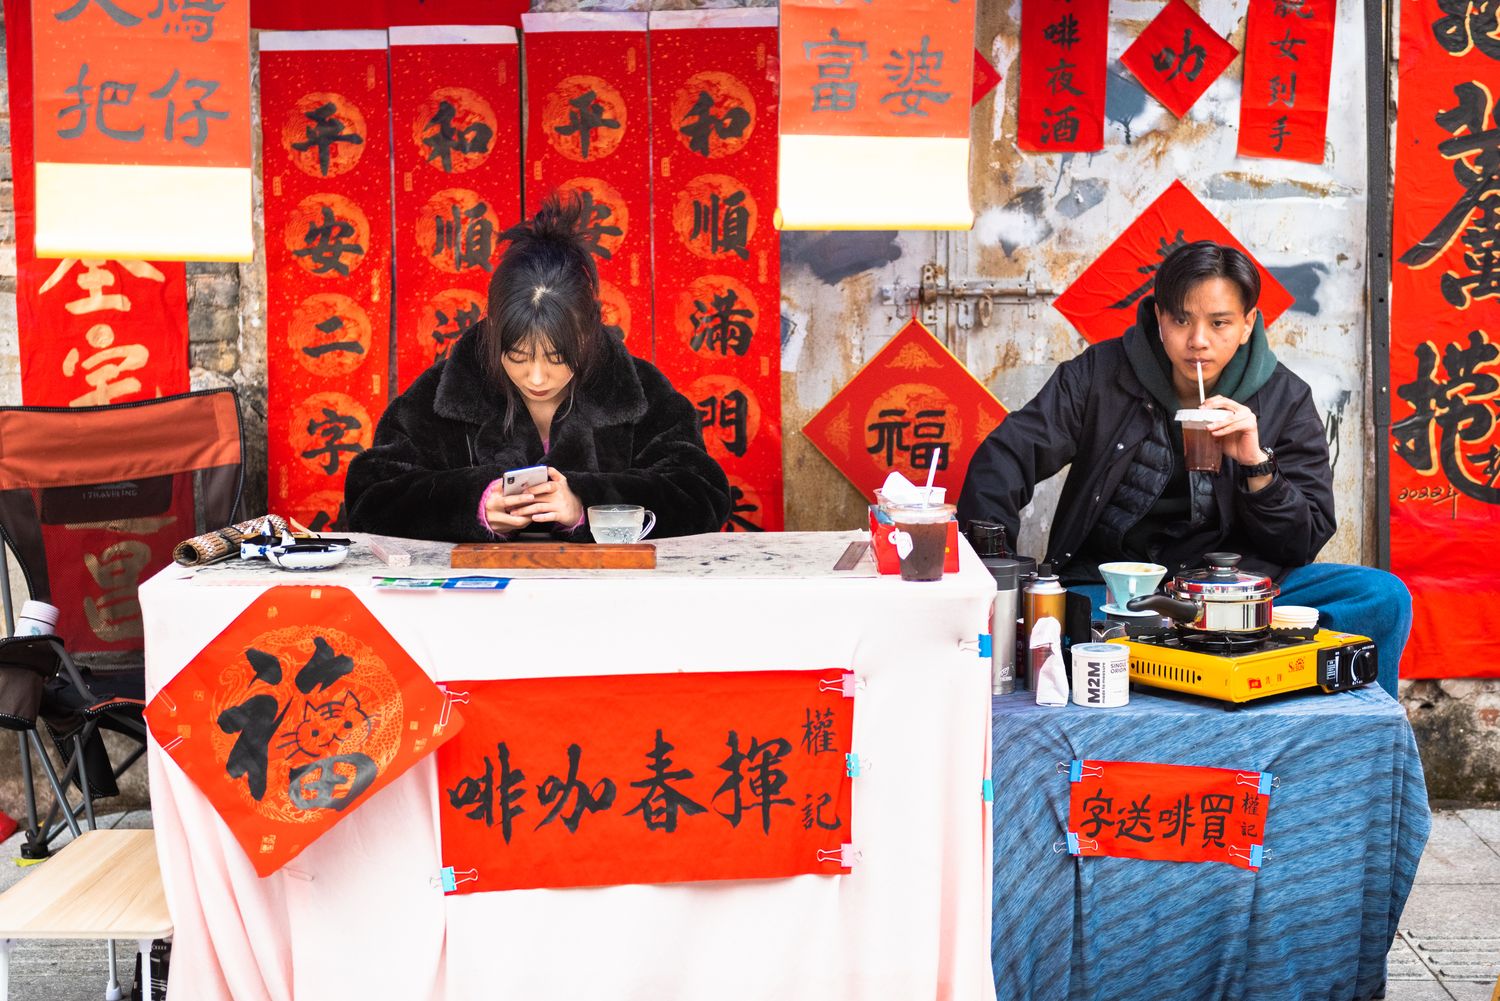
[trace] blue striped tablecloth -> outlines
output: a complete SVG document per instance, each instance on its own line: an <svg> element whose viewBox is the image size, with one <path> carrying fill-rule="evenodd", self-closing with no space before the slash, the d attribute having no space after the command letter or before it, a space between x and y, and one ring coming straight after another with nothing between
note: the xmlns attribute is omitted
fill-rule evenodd
<svg viewBox="0 0 1500 1001"><path fill-rule="evenodd" d="M1228 711L1218 702L1133 690L1129 706L1113 710L1037 707L1029 693L997 697L993 703L994 855L992 958L998 1001L1277 1001L1369 999L1382 993L1386 958L1431 825L1425 783L1413 734L1402 709L1377 687L1336 695L1306 693ZM1101 857L1079 858L1053 851L1066 826L1070 783L1055 767L1074 758L1132 760L1266 771L1280 779L1269 809L1266 844L1269 857L1258 873L1218 863L1172 863Z"/></svg>

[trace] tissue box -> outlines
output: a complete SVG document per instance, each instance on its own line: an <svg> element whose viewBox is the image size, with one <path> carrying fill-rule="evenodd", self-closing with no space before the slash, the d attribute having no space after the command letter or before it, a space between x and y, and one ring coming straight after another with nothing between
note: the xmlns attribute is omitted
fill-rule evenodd
<svg viewBox="0 0 1500 1001"><path fill-rule="evenodd" d="M869 518L873 549L879 574L896 574L900 573L899 558L895 547L889 538L895 526L881 514L878 505L869 505ZM948 523L944 563L944 574L957 573L959 569L958 522L954 520Z"/></svg>

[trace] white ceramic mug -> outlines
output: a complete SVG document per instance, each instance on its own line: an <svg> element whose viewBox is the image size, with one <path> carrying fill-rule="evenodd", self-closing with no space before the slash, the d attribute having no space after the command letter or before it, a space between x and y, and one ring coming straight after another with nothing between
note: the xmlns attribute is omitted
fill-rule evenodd
<svg viewBox="0 0 1500 1001"><path fill-rule="evenodd" d="M587 519L591 533L596 543L607 544L637 544L650 533L657 521L654 513L637 505L597 505L587 508Z"/></svg>

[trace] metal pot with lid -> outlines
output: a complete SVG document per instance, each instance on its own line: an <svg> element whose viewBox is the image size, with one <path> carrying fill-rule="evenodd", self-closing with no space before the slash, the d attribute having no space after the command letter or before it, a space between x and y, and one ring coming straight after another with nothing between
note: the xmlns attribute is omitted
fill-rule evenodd
<svg viewBox="0 0 1500 1001"><path fill-rule="evenodd" d="M1272 602L1280 589L1269 576L1238 570L1241 557L1238 553L1206 553L1207 568L1183 572L1174 576L1166 594L1153 594L1132 599L1126 607L1133 611L1154 611L1174 618L1180 633L1189 636L1204 634L1219 635L1240 639L1257 639L1269 633L1272 617Z"/></svg>

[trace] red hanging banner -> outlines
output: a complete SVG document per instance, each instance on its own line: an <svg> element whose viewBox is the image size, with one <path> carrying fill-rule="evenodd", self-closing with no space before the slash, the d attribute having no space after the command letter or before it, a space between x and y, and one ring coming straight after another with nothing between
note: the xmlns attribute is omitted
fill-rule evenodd
<svg viewBox="0 0 1500 1001"><path fill-rule="evenodd" d="M934 461L938 462L935 485L947 488L949 500L955 499L966 475L967 466L979 444L1008 414L1004 407L919 321L913 320L891 340L805 425L803 434L868 498L874 501L874 492L894 470L917 482L925 482Z"/></svg>
<svg viewBox="0 0 1500 1001"><path fill-rule="evenodd" d="M1182 0L1169 0L1166 6L1122 55L1121 62L1131 70L1147 91L1180 118L1234 60L1237 50L1220 35L1194 10Z"/></svg>
<svg viewBox="0 0 1500 1001"><path fill-rule="evenodd" d="M394 161L395 159L397 386L399 392L435 360L445 358L459 334L487 313L487 287L503 248L498 236L521 219L519 52L513 27L404 27L390 29Z"/></svg>
<svg viewBox="0 0 1500 1001"><path fill-rule="evenodd" d="M968 197L969 130L974 71L974 0L867 0L853 5L837 0L782 0L780 14L779 226L789 229L969 229L973 219Z"/></svg>
<svg viewBox="0 0 1500 1001"><path fill-rule="evenodd" d="M656 98L652 121L655 216L656 364L699 409L707 448L730 476L735 516L726 528L779 531L783 529L780 332L780 240L768 214L776 203L777 96L774 59L777 41L776 10L762 9L656 12L650 18L652 88Z"/></svg>
<svg viewBox="0 0 1500 1001"><path fill-rule="evenodd" d="M839 671L770 671L730 673L677 673L448 683L449 696L463 705L466 726L437 756L444 889L459 894L510 889L783 877L807 873L836 874L847 869L843 847L852 844L850 752L854 702Z"/></svg>
<svg viewBox="0 0 1500 1001"><path fill-rule="evenodd" d="M1247 870L1261 867L1273 776L1265 772L1139 762L1075 760L1070 763L1070 795L1067 834L1069 852L1076 855L1187 862L1224 862Z"/></svg>
<svg viewBox="0 0 1500 1001"><path fill-rule="evenodd" d="M1018 145L1021 150L1036 152L1089 152L1103 149L1109 0L1023 0L1021 27L1021 69L1018 116Z"/></svg>
<svg viewBox="0 0 1500 1001"><path fill-rule="evenodd" d="M1337 0L1251 0L1249 8L1238 146L1239 155L1322 163L1324 156Z"/></svg>
<svg viewBox="0 0 1500 1001"><path fill-rule="evenodd" d="M33 0L35 115L36 251L45 257L167 257L177 260L249 260L253 252L248 0L224 0L186 5L81 3L76 0Z"/></svg>
<svg viewBox="0 0 1500 1001"><path fill-rule="evenodd" d="M528 0L363 0L357 3L311 3L306 0L251 0L250 13L252 26L258 29L289 30L323 30L384 29L392 26L437 25L489 26L498 25L519 26L521 14L529 8Z"/></svg>
<svg viewBox="0 0 1500 1001"><path fill-rule="evenodd" d="M266 32L260 38L261 92L267 283L268 452L270 509L318 530L343 524L343 486L349 460L372 443L375 426L387 402L390 317L391 156L387 133L388 101L386 32Z"/></svg>
<svg viewBox="0 0 1500 1001"><path fill-rule="evenodd" d="M647 14L640 13L525 14L527 122L525 193L527 215L535 213L543 198L554 191L582 200L599 271L601 308L605 326L623 338L633 354L651 359L653 318L651 221L652 214L647 56Z"/></svg>
<svg viewBox="0 0 1500 1001"><path fill-rule="evenodd" d="M1414 627L1401 665L1403 677L1500 677L1500 664L1489 650L1500 631L1500 582L1491 556L1500 546L1500 205L1500 110L1496 106L1500 73L1500 43L1493 9L1434 0L1404 0L1401 7L1400 68L1395 167L1390 361L1391 407L1390 511L1391 569L1409 586L1415 601Z"/></svg>
<svg viewBox="0 0 1500 1001"><path fill-rule="evenodd" d="M17 281L16 294L23 404L41 406L84 406L153 398L188 390L188 326L184 264L135 260L38 259L35 254L35 184L33 142L31 14L28 0L8 0L4 3L16 236Z"/></svg>
<svg viewBox="0 0 1500 1001"><path fill-rule="evenodd" d="M1053 303L1067 317L1086 340L1095 343L1123 334L1135 321L1138 301L1153 292L1156 269L1171 251L1191 241L1210 240L1237 248L1254 257L1180 181L1174 181ZM1258 305L1268 326L1294 302L1294 298L1257 260L1262 286Z"/></svg>
<svg viewBox="0 0 1500 1001"><path fill-rule="evenodd" d="M273 873L421 759L455 735L464 722L437 687L351 591L340 587L276 586L264 592L155 695L145 713L153 737L213 805L262 877Z"/></svg>

